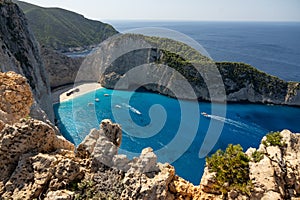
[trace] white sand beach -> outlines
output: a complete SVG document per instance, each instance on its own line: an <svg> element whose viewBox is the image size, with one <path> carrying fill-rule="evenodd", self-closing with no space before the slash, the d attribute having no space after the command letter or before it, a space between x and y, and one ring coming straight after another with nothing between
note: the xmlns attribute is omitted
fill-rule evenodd
<svg viewBox="0 0 300 200"><path fill-rule="evenodd" d="M61 87L53 90L52 93L52 102L53 104L65 101L73 98L84 94L101 88L103 87L98 83L81 83L83 84L78 84L74 85L72 84L64 86ZM67 95L68 94L70 95Z"/></svg>

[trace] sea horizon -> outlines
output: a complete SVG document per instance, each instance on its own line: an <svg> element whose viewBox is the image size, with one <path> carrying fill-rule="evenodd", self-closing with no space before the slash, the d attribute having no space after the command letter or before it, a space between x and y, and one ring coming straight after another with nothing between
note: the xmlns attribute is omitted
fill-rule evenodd
<svg viewBox="0 0 300 200"><path fill-rule="evenodd" d="M169 29L184 34L199 43L208 52L212 59L216 61L243 62L249 64L266 73L280 78L286 81L295 81L300 82L300 49L297 47L300 46L300 40L298 36L300 35L300 22L266 22L220 21L162 21L125 20L121 21L110 22L121 34L125 31L153 27L158 28Z"/></svg>

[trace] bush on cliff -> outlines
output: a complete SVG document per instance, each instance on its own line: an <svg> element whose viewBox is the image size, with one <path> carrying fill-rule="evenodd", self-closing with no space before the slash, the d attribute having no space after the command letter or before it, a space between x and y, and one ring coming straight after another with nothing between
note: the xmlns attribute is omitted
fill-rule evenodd
<svg viewBox="0 0 300 200"><path fill-rule="evenodd" d="M266 140L265 140L261 143L264 144L266 146L275 146L282 147L286 144L283 142L282 141L282 137L280 133L281 132L271 132L266 135Z"/></svg>
<svg viewBox="0 0 300 200"><path fill-rule="evenodd" d="M219 150L214 154L206 159L209 171L215 173L215 178L214 189L221 192L225 194L232 190L236 190L241 192L245 194L249 194L251 187L251 181L249 177L249 158L243 151L242 147L239 145L234 145L230 144L225 151Z"/></svg>

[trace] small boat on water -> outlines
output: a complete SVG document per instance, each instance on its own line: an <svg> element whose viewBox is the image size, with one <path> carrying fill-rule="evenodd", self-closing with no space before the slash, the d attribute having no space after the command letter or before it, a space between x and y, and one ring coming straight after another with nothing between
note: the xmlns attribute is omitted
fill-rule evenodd
<svg viewBox="0 0 300 200"><path fill-rule="evenodd" d="M140 112L140 111L133 107L125 103L122 103L123 107L124 106L133 112L139 115L143 114Z"/></svg>
<svg viewBox="0 0 300 200"><path fill-rule="evenodd" d="M135 113L139 115L143 114L138 110L132 107L131 106L130 110Z"/></svg>
<svg viewBox="0 0 300 200"><path fill-rule="evenodd" d="M105 97L111 96L108 94L104 94Z"/></svg>
<svg viewBox="0 0 300 200"><path fill-rule="evenodd" d="M209 115L205 112L201 112L201 116L202 115L205 117L209 117Z"/></svg>
<svg viewBox="0 0 300 200"><path fill-rule="evenodd" d="M121 108L121 106L117 104L116 106L115 104L115 108Z"/></svg>
<svg viewBox="0 0 300 200"><path fill-rule="evenodd" d="M95 101L98 102L101 100L99 98L95 98Z"/></svg>

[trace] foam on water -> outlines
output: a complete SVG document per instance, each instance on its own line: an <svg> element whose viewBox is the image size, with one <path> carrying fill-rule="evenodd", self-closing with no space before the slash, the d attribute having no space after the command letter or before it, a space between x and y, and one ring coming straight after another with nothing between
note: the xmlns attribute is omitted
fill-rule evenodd
<svg viewBox="0 0 300 200"><path fill-rule="evenodd" d="M258 125L254 123L249 123L249 125L246 124L242 122L233 120L231 119L218 116L214 115L207 115L207 117L212 118L210 119L217 120L223 122L232 126L236 126L234 127L239 128L241 129L255 131L252 133L259 132L264 129Z"/></svg>

